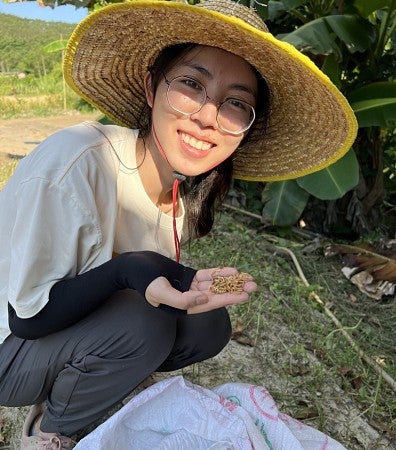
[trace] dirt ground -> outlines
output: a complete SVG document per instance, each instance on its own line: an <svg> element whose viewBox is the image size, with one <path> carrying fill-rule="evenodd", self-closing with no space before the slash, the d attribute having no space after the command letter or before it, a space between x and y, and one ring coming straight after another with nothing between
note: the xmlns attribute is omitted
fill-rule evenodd
<svg viewBox="0 0 396 450"><path fill-rule="evenodd" d="M265 387L271 392L281 392L285 396L295 397L297 391L303 408L304 404L304 372L293 378L285 378L283 369L291 364L292 356L286 352L279 352L280 341L286 347L297 340L295 334L287 328L278 323L267 324L265 338L253 346L241 344L233 339L222 353L211 360L186 369L180 372L186 378L198 384L209 387L226 382L251 382L255 380L265 380ZM358 409L355 403L330 375L325 375L322 388L317 394L321 407L321 422L315 417L304 420L306 424L326 430L325 432L341 442L349 450L382 450L395 449L396 445L374 428L364 416L364 412ZM64 127L86 120L95 119L96 114L74 114L55 117L0 120L0 158L19 158L29 153L46 136ZM17 449L17 442L26 408L0 408L0 449ZM313 352L297 363L306 366L316 366L322 364ZM154 375L155 381L175 374ZM273 360L269 363L262 355L274 355ZM282 404L277 405L282 411Z"/></svg>
<svg viewBox="0 0 396 450"><path fill-rule="evenodd" d="M14 158L28 154L42 140L49 135L65 127L73 125L86 120L93 120L97 117L97 113L85 114L78 114L74 113L52 117L34 118L0 119L0 156L6 156Z"/></svg>

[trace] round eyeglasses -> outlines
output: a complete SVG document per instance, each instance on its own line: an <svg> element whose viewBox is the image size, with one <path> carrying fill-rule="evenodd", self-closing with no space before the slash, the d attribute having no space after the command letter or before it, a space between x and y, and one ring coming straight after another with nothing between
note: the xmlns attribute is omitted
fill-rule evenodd
<svg viewBox="0 0 396 450"><path fill-rule="evenodd" d="M188 115L194 114L200 111L208 99L214 101L213 99L208 96L205 87L199 82L192 78L185 76L178 76L169 81L163 73L165 81L168 86L166 95L170 107L181 114ZM214 102L218 105L216 118L219 127L223 132L235 135L241 134L249 129L255 120L255 111L252 105L242 100L233 98L229 98L222 102Z"/></svg>

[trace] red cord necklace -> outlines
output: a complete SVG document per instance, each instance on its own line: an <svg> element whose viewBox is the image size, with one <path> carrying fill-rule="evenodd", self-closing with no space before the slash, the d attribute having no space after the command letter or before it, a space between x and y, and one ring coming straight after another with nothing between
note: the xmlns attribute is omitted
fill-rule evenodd
<svg viewBox="0 0 396 450"><path fill-rule="evenodd" d="M178 193L179 187L179 183L185 180L187 178L183 174L173 171L174 182L172 188L172 204L173 226L173 230L175 250L176 260L178 263L180 260L180 239L178 235L176 222L177 208ZM159 140L153 123L152 125L152 129L155 141L161 153L164 157L168 163L170 166L170 164L166 155Z"/></svg>

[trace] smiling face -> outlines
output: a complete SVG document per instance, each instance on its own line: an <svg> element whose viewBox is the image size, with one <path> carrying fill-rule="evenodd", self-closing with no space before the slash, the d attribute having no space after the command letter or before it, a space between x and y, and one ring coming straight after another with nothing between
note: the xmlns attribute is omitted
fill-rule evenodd
<svg viewBox="0 0 396 450"><path fill-rule="evenodd" d="M163 76L155 89L152 85L152 75L148 74L146 78L146 92L148 104L152 109L152 130L148 139L156 145L159 151L164 153L169 164L163 164L171 172L175 170L187 176L195 176L205 172L216 166L231 155L236 149L247 132L236 135L222 131L217 122L217 113L219 104L230 98L245 102L255 108L257 92L257 80L250 65L240 57L218 48L203 46L196 46L181 57L165 74L167 81L172 80L176 77L188 77L200 83L205 88L208 97L206 102L199 111L189 115L182 114L171 107L167 99L168 84Z"/></svg>

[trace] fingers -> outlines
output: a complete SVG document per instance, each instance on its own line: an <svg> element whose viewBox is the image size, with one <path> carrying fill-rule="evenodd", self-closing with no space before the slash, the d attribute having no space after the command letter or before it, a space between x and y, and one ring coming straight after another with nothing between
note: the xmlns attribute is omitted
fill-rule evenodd
<svg viewBox="0 0 396 450"><path fill-rule="evenodd" d="M252 293L256 291L258 288L258 286L256 282L252 281L248 281L244 283L243 290L248 293Z"/></svg>
<svg viewBox="0 0 396 450"><path fill-rule="evenodd" d="M207 302L208 298L206 294L199 290L192 291L192 290L183 293L173 288L167 279L163 277L158 277L151 282L146 289L145 296L148 302L153 306L158 307L160 303L177 308L186 310L190 308Z"/></svg>
<svg viewBox="0 0 396 450"><path fill-rule="evenodd" d="M181 297L178 303L179 304L184 306L180 307L183 309L189 310L188 309L196 306L201 305L207 304L209 300L208 296L203 293L199 293L199 291L186 291L188 292L181 293ZM176 306L177 307L181 308L179 307L181 306Z"/></svg>
<svg viewBox="0 0 396 450"><path fill-rule="evenodd" d="M208 295L209 301L203 304L193 306L188 309L188 313L192 314L205 312L219 308L242 303L247 301L249 298L249 293L244 291L243 293L237 294L226 293L224 294L217 294L209 293Z"/></svg>

